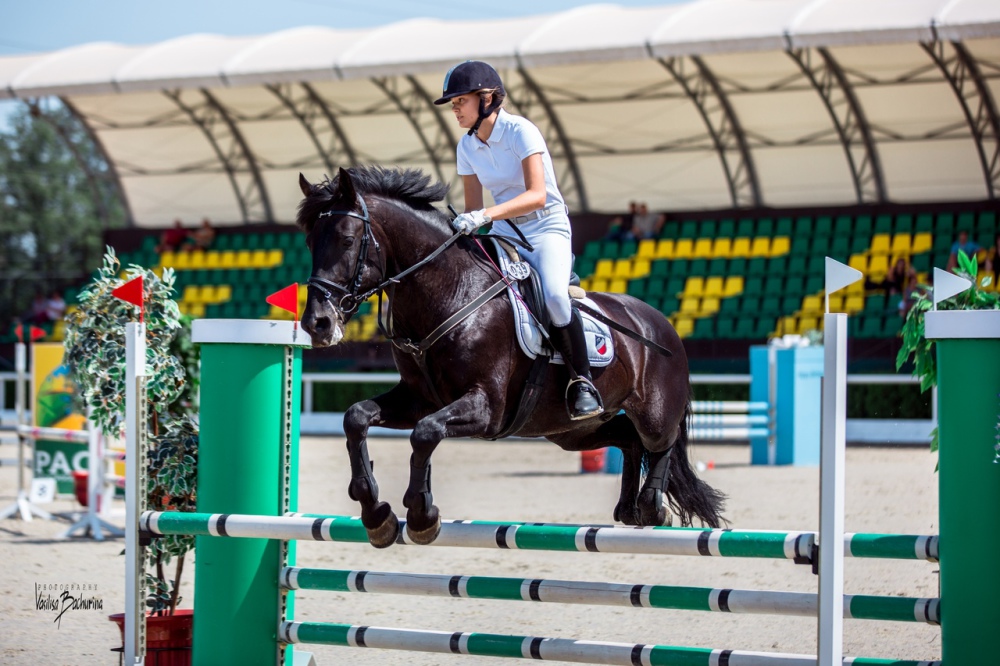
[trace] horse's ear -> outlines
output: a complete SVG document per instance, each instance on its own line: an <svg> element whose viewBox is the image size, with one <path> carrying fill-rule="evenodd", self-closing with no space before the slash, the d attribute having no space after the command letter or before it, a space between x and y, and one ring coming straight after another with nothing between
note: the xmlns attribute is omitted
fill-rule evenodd
<svg viewBox="0 0 1000 666"><path fill-rule="evenodd" d="M337 189L336 198L341 201L354 202L357 198L355 189L350 175L348 171L341 167L337 179Z"/></svg>
<svg viewBox="0 0 1000 666"><path fill-rule="evenodd" d="M299 182L300 188L304 196L308 196L311 194L312 186L302 173L300 171L299 178Z"/></svg>

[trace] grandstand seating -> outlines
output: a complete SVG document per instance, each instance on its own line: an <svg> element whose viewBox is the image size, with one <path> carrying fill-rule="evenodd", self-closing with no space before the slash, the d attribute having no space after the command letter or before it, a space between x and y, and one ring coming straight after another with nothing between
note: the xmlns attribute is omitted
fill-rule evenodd
<svg viewBox="0 0 1000 666"><path fill-rule="evenodd" d="M897 257L909 258L924 284L931 266L945 266L956 233L964 229L983 247L990 247L998 230L995 212L967 213L967 212L779 216L666 221L659 238L639 241L594 241L586 244L574 267L586 290L629 294L646 302L668 317L683 337L698 339L762 340L773 335L804 332L822 327L824 257L829 255L862 271L871 282L881 280ZM138 250L120 254L121 264L174 269L178 302L183 313L195 317L292 318L265 302L266 296L294 282L304 283L310 271L310 256L297 229L284 232L220 232L210 250L156 254L157 238L149 235ZM899 299L858 283L830 297L831 311L850 312L850 335L857 338L886 338L900 331ZM367 340L376 335L375 300L364 303L347 327L346 340ZM300 310L304 308L306 289L299 286ZM75 293L71 290L66 301L73 302Z"/></svg>

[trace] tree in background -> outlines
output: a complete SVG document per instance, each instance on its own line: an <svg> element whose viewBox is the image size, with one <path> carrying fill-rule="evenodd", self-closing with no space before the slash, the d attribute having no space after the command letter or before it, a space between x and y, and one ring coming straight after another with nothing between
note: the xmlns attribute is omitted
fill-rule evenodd
<svg viewBox="0 0 1000 666"><path fill-rule="evenodd" d="M27 310L35 293L81 284L101 263L104 230L125 225L125 211L108 174L108 166L84 128L68 109L54 100L47 103L32 102L18 108L8 117L6 130L0 132L0 335L8 333L12 320Z"/></svg>

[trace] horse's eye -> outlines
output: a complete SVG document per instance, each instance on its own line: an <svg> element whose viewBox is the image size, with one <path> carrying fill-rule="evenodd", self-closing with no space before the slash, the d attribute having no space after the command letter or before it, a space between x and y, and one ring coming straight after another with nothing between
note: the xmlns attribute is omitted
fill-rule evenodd
<svg viewBox="0 0 1000 666"><path fill-rule="evenodd" d="M343 247L348 248L346 247L351 247L354 243L354 237L347 236L342 239L341 243Z"/></svg>

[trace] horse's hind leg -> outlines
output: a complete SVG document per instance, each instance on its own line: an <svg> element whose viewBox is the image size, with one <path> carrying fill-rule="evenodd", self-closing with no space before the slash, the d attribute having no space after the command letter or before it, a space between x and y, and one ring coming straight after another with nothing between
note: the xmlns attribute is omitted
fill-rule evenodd
<svg viewBox="0 0 1000 666"><path fill-rule="evenodd" d="M361 520L366 529L370 543L377 548L384 548L393 544L399 533L398 520L388 503L379 500L379 489L373 473L373 464L369 456L367 446L367 435L369 427L376 423L389 427L400 428L412 427L417 418L414 408L421 403L402 383L384 394L352 405L345 414L344 423L352 475L348 490L349 497L361 504Z"/></svg>
<svg viewBox="0 0 1000 666"><path fill-rule="evenodd" d="M414 543L424 545L432 543L440 533L441 523L438 509L433 503L431 488L431 455L441 440L447 437L460 437L482 435L490 423L491 413L489 400L485 394L477 390L466 394L458 400L417 422L411 436L410 480L403 502L407 509L406 533Z"/></svg>
<svg viewBox="0 0 1000 666"><path fill-rule="evenodd" d="M646 526L659 526L671 524L671 516L664 502L664 495L668 488L672 447L667 450L648 454L648 468L645 481L637 498L637 506L639 517L639 524Z"/></svg>

